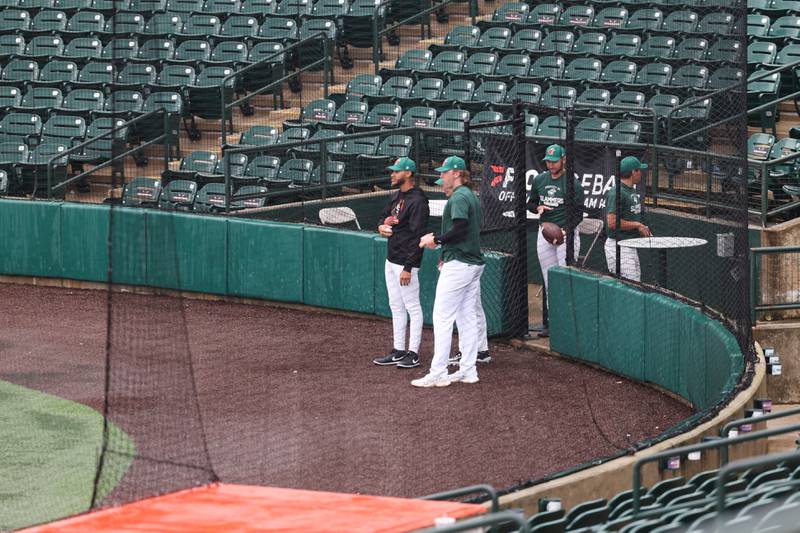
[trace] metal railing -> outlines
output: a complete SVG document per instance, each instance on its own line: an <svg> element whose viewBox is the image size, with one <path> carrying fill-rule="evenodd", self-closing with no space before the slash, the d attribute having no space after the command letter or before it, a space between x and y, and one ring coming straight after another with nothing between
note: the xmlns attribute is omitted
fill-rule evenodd
<svg viewBox="0 0 800 533"><path fill-rule="evenodd" d="M796 200L788 201L770 209L769 205L770 195L770 185L771 179L770 172L770 168L800 158L800 152L796 152L781 157L777 159L767 160L758 160L748 159L748 167L754 169L759 180L760 194L760 209L747 208L749 213L759 216L762 227L766 227L769 219L774 216L800 207L800 200ZM798 182L800 185L800 177L798 177Z"/></svg>
<svg viewBox="0 0 800 533"><path fill-rule="evenodd" d="M384 36L394 31L401 26L406 25L419 19L420 21L421 40L425 38L425 34L424 30L425 26L424 17L428 17L432 13L436 12L442 9L447 5L453 3L462 3L464 0L443 0L439 2L432 3L431 7L424 9L413 15L382 29L379 29L380 23L379 17L374 17L372 26L373 38L373 55L374 73L378 75L380 68L380 64L382 49L382 40ZM471 23L475 25L479 11L478 9L477 0L467 0L469 7L469 15L471 19ZM376 7L381 8L389 9L392 0L386 0Z"/></svg>
<svg viewBox="0 0 800 533"><path fill-rule="evenodd" d="M796 269L789 268L785 270L789 271L800 272L800 246L785 246L783 247L761 247L751 248L750 272L751 286L751 318L755 324L757 311L775 311L800 309L800 291L797 283L798 279L786 279L783 275L778 282L795 291L796 299L790 301L763 303L762 284L762 271L760 257L784 254L798 254Z"/></svg>
<svg viewBox="0 0 800 533"><path fill-rule="evenodd" d="M260 60L230 74L222 79L220 95L220 141L221 145L225 145L227 137L226 123L230 118L229 112L233 107L247 103L251 99L259 95L269 92L294 78L298 77L300 73L323 66L324 70L323 79L323 86L324 98L328 97L329 87L333 80L332 53L331 39L324 31L312 35L307 38L294 43L265 57ZM224 89L228 86L235 87L235 81L248 72L260 67L276 63L275 59L282 56L283 64L286 64L286 53L320 39L323 41L324 53L322 58L300 68L252 92L229 103L227 101L227 93Z"/></svg>
<svg viewBox="0 0 800 533"><path fill-rule="evenodd" d="M168 164L170 157L170 147L169 140L172 136L168 134L170 126L170 118L172 114L162 109L146 113L115 127L103 134L83 142L53 156L47 163L47 198L52 200L54 192L64 188L70 184L83 179L90 175L144 149L154 144L164 144L164 170L168 169ZM119 132L145 120L163 114L163 133L105 161L87 170L53 185L54 171L56 162L67 158L69 154L81 151L95 142L110 136L114 136ZM38 173L34 185L34 197L38 186Z"/></svg>

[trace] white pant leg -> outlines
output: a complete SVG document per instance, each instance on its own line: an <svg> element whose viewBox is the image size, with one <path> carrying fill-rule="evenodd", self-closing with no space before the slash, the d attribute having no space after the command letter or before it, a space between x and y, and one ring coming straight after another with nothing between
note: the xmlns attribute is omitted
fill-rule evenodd
<svg viewBox="0 0 800 533"><path fill-rule="evenodd" d="M480 276L481 267L454 260L443 264L437 284L433 313L434 343L434 353L430 373L437 377L444 377L447 373L448 360L451 348L453 325L462 306L467 305L472 317L464 317L465 322L464 327L468 340L469 334L468 324L472 323L472 336L475 326L474 300L466 298L471 282Z"/></svg>
<svg viewBox="0 0 800 533"><path fill-rule="evenodd" d="M566 241L560 245L556 246L552 245L544 238L540 226L537 239L537 252L544 281L545 290L547 293L548 282L547 271L554 266L566 266L567 245ZM574 252L574 259L576 262L580 248L580 240L578 231L576 229L573 234Z"/></svg>
<svg viewBox="0 0 800 533"><path fill-rule="evenodd" d="M489 351L488 343L486 319L484 309L482 305L480 283L478 283L478 293L475 301L476 323L476 329L478 340L478 352ZM459 330L459 350L463 355L464 351L464 347L462 341L462 337L460 333L462 327L457 318L456 322Z"/></svg>
<svg viewBox="0 0 800 533"><path fill-rule="evenodd" d="M419 353L422 335L423 325L423 313L420 301L419 268L411 268L411 280L408 286L400 286L400 292L405 310L408 314L410 318L408 347L408 351ZM399 267L397 274L398 279L403 267Z"/></svg>
<svg viewBox="0 0 800 533"><path fill-rule="evenodd" d="M387 260L385 263L385 279L390 307L392 315L393 331L393 346L395 350L405 351L406 341L406 330L408 319L407 312L403 301L402 288L399 282L400 271L402 271L402 266L394 264Z"/></svg>
<svg viewBox="0 0 800 533"><path fill-rule="evenodd" d="M457 314L457 319L459 326L459 340L463 350L458 369L466 376L477 376L476 362L478 350L481 342L476 301L479 305L480 279L484 266L473 266L473 278L472 278L464 293L463 300ZM484 325L483 339L486 338Z"/></svg>
<svg viewBox="0 0 800 533"><path fill-rule="evenodd" d="M621 253L620 263L621 269L621 277L632 280L637 282L641 280L641 273L638 253L635 249L626 247L620 247ZM604 246L608 269L611 274L616 274L616 239L608 238Z"/></svg>

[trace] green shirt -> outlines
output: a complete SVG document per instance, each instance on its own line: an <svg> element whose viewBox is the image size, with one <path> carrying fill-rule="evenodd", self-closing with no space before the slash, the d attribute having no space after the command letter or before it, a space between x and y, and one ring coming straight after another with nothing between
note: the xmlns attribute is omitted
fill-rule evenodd
<svg viewBox="0 0 800 533"><path fill-rule="evenodd" d="M528 209L535 213L537 208L540 204L553 209L542 212L539 223L552 222L563 228L567 225L567 213L566 202L567 186L566 175L562 174L560 178L554 180L550 172L546 171L535 176L532 186L531 195L528 204ZM576 208L576 216L584 210L584 192L579 180L574 177L574 187L573 204Z"/></svg>
<svg viewBox="0 0 800 533"><path fill-rule="evenodd" d="M623 183L620 192L620 199L621 207L620 211L621 219L626 221L641 222L642 218L642 207L640 194L634 188ZM607 215L611 213L616 214L616 187L612 187L607 192L605 225L607 236L620 240L640 237L638 230L630 230L626 231L618 230L609 230L608 225L608 219Z"/></svg>
<svg viewBox="0 0 800 533"><path fill-rule="evenodd" d="M442 234L446 233L452 228L454 219L465 219L468 223L468 230L466 238L458 242L442 244L442 262L454 260L470 264L483 265L484 261L480 247L480 226L482 217L480 204L476 195L466 186L461 185L455 189L445 205L442 216Z"/></svg>

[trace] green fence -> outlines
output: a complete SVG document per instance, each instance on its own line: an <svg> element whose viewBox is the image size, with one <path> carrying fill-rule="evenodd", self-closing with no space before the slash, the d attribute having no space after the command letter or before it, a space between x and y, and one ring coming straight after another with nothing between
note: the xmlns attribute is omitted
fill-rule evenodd
<svg viewBox="0 0 800 533"><path fill-rule="evenodd" d="M390 317L383 272L387 240L374 234L293 224L129 208L113 208L113 283L305 304ZM108 281L108 233L111 220L109 206L14 200L3 200L0 204L0 222L6 230L0 237L0 274L62 278L100 282ZM438 253L426 251L420 275L424 316L430 324L438 270ZM492 298L502 298L502 291L483 292L489 336L507 330L501 302L486 301ZM502 290L507 258L499 254L489 253L482 283Z"/></svg>
<svg viewBox="0 0 800 533"><path fill-rule="evenodd" d="M551 349L580 360L599 365L621 375L654 383L688 400L699 410L709 409L719 403L734 390L744 369L744 357L736 339L722 324L689 305L657 293L650 293L617 280L578 270L560 267L550 270L550 300L560 302L550 308Z"/></svg>

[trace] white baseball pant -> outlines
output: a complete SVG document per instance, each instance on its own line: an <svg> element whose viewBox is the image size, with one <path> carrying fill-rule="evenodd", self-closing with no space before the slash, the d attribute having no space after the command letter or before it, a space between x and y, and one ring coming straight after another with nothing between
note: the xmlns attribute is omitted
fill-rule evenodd
<svg viewBox="0 0 800 533"><path fill-rule="evenodd" d="M410 316L410 328L408 344L408 350L419 354L423 325L423 314L419 297L419 287L418 268L411 268L411 282L405 286L400 285L399 278L404 266L387 261L385 263L385 278L390 308L392 313L393 333L393 346L395 350L406 351L406 331Z"/></svg>
<svg viewBox="0 0 800 533"><path fill-rule="evenodd" d="M620 247L621 257L620 256L621 277L635 281L640 281L641 275L638 253L635 249L626 247ZM608 268L611 274L616 274L616 239L608 238L605 243L605 252Z"/></svg>
<svg viewBox="0 0 800 533"><path fill-rule="evenodd" d="M566 240L560 245L555 245L551 244L544 238L540 227L537 240L537 253L544 281L545 290L547 293L548 281L548 270L555 266L566 266L567 243ZM580 248L580 242L579 233L576 228L574 232L574 257L577 262Z"/></svg>
<svg viewBox="0 0 800 533"><path fill-rule="evenodd" d="M433 312L434 344L434 354L430 370L430 374L440 378L447 376L448 362L452 342L453 324L458 320L460 342L462 353L459 369L468 377L477 376L476 361L479 342L476 306L476 298L479 305L480 278L484 269L484 265L473 265L453 260L443 264L437 285Z"/></svg>
<svg viewBox="0 0 800 533"><path fill-rule="evenodd" d="M486 320L484 309L482 305L480 284L479 282L475 310L476 314L478 345L478 352L488 351L488 342ZM461 339L463 338L459 332L459 351L464 352L464 348ZM456 322L460 333L461 327L456 320Z"/></svg>

